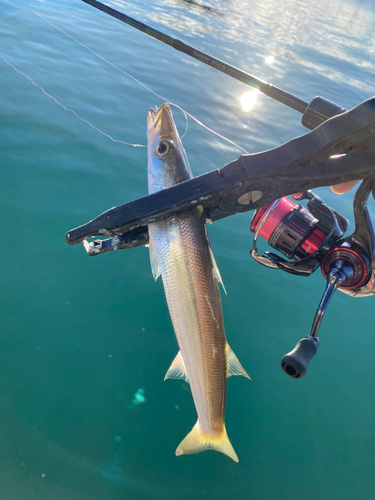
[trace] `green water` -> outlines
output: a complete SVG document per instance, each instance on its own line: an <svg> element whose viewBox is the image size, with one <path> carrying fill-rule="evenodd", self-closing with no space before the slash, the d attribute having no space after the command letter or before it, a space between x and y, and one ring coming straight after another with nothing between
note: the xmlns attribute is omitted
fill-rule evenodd
<svg viewBox="0 0 375 500"><path fill-rule="evenodd" d="M213 249L228 293L222 300L228 340L253 380L229 379L226 418L227 431L240 460L239 464L216 452L176 458L175 448L195 423L196 414L188 386L178 381L162 381L177 349L161 283L152 279L146 247L89 258L81 247L67 247L64 232L89 220L108 208L147 194L146 150L113 142L52 101L0 58L1 264L0 357L0 500L188 499L317 500L373 499L375 456L375 344L373 298L356 300L337 292L323 321L319 351L303 381L290 380L280 369L280 358L308 333L325 284L319 271L307 280L267 269L249 259L251 213L220 221L209 227ZM252 111L244 112L239 101L247 87L132 29L77 0L25 1L28 10L14 0L0 0L0 54L56 99L114 139L145 145L147 110L163 101L37 16L36 12L111 62L251 152L269 149L306 132L297 113L260 94ZM142 0L135 3L118 0L111 5L309 101L318 93L349 109L374 94L375 10L372 1L323 0L319 2L261 0ZM219 167L238 157L240 151L189 120L189 130L183 141L195 176ZM318 194L351 220L352 192L339 198L323 187ZM137 390L144 389L145 402L132 403ZM183 132L184 116L176 109L174 118ZM274 64L265 64L266 56L274 56Z"/></svg>

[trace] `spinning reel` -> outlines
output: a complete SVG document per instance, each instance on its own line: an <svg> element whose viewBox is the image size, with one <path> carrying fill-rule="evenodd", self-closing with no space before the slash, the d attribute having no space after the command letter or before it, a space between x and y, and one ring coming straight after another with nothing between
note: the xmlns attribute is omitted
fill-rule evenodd
<svg viewBox="0 0 375 500"><path fill-rule="evenodd" d="M375 237L367 206L367 201L371 190L375 195L375 176L363 181L356 193L354 201L355 230L351 236L342 237L350 224L343 216L325 204L322 199L310 191L291 195L296 202L307 198L308 210L285 196L257 210L253 216L250 229L255 234L251 256L265 266L301 276L310 276L319 266L326 280L326 288L314 318L310 334L299 341L294 349L281 359L281 368L291 377L297 379L305 375L310 361L316 355L319 342L318 334L322 319L335 290L337 289L353 297L364 297L375 293ZM272 252L258 253L257 244L257 237L265 239L270 246L291 260L287 260Z"/></svg>

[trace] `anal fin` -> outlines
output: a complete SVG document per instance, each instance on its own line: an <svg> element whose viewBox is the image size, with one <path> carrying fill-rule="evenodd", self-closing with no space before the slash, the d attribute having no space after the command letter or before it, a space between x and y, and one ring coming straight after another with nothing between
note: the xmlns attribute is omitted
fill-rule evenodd
<svg viewBox="0 0 375 500"><path fill-rule="evenodd" d="M228 343L226 343L226 347L225 348L226 352L227 366L227 377L239 375L241 375L251 380L250 376L249 376L230 347Z"/></svg>
<svg viewBox="0 0 375 500"><path fill-rule="evenodd" d="M189 383L189 382L184 361L182 357L181 351L179 351L177 355L173 361L165 376L164 380L169 379L181 379L185 380L185 382Z"/></svg>

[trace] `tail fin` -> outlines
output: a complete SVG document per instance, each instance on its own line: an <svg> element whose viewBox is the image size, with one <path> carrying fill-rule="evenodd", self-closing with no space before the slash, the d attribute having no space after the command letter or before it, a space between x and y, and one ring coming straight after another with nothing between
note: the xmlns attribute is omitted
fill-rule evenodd
<svg viewBox="0 0 375 500"><path fill-rule="evenodd" d="M211 436L208 434L202 432L199 427L199 420L191 431L179 445L176 451L176 455L190 454L197 453L210 449L218 451L232 458L235 462L239 461L237 456L228 438L224 423L223 425L222 432L217 436Z"/></svg>

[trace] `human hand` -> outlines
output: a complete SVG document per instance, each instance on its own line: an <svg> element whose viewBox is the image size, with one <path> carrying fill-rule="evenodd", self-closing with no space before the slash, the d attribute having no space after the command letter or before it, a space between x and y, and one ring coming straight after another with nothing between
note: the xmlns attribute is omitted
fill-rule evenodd
<svg viewBox="0 0 375 500"><path fill-rule="evenodd" d="M331 190L336 194L340 195L345 193L351 189L357 184L358 180L353 180L355 181L349 181L339 184L332 186L331 185Z"/></svg>

